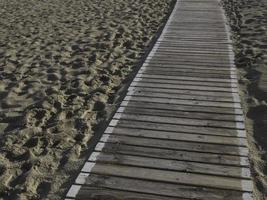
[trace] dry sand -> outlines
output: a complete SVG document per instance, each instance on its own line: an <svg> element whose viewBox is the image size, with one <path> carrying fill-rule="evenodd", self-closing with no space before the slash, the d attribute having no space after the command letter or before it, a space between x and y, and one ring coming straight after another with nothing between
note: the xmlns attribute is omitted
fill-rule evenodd
<svg viewBox="0 0 267 200"><path fill-rule="evenodd" d="M4 199L58 199L68 188L70 182L85 159L87 146L98 125L108 119L116 99L116 93L142 56L160 26L171 9L172 0L9 0L0 0L0 129L0 196Z"/></svg>
<svg viewBox="0 0 267 200"><path fill-rule="evenodd" d="M233 32L233 38L235 43L236 63L240 73L240 85L242 89L244 106L246 108L247 126L249 136L251 155L251 163L254 174L253 175L255 182L255 199L262 200L267 200L267 0L222 0L224 6Z"/></svg>

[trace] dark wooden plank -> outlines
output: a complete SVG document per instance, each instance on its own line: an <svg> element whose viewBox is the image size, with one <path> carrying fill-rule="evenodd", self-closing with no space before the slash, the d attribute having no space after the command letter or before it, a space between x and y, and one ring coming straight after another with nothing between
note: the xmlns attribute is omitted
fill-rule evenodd
<svg viewBox="0 0 267 200"><path fill-rule="evenodd" d="M156 123L140 121L132 121L120 119L121 120L113 120L116 121L116 126L121 127L137 128L146 130L146 129L150 130L169 131L176 132L178 129L180 132L187 133L193 133L207 135L212 135L216 136L216 135L220 136L231 137L246 137L246 132L243 130L239 130L223 128L202 127L190 126L180 125L168 124L160 123ZM229 140L231 139L230 137Z"/></svg>
<svg viewBox="0 0 267 200"><path fill-rule="evenodd" d="M147 147L155 147L164 149L183 150L194 152L200 152L213 153L227 155L232 155L247 156L248 154L248 149L245 147L239 147L228 145L211 144L207 143L190 142L186 141L179 141L167 140L157 139L147 138L137 137L133 137L118 135L114 135L104 134L100 141L102 142L117 143L132 145Z"/></svg>
<svg viewBox="0 0 267 200"><path fill-rule="evenodd" d="M186 76L193 77L210 78L228 79L230 79L230 75L219 74L209 73L203 73L183 72L172 72L166 71L150 70L146 70L142 71L143 70L139 71L141 73L155 75L159 75L176 76ZM146 63L154 63L154 61L150 61ZM155 62L158 63L163 63L165 62ZM170 64L174 64L176 63L172 63ZM166 64L168 64L168 63L164 63Z"/></svg>
<svg viewBox="0 0 267 200"><path fill-rule="evenodd" d="M246 179L250 179L250 170L249 168L233 166L217 165L213 164L199 163L194 162L184 161L171 160L163 158L153 158L138 156L126 155L120 154L116 154L101 152L94 152L95 156L97 159L97 163L108 163L121 165L141 167L151 168L155 169L159 169L183 172L192 173L212 175L230 177L242 178Z"/></svg>
<svg viewBox="0 0 267 200"><path fill-rule="evenodd" d="M186 68L187 67L183 68L182 66L176 65L167 65L167 64L163 66L159 66L150 64L145 67L146 70L155 70L162 71L177 72L188 73L186 72L194 73L217 74L230 75L230 71L217 70L215 69L211 71L211 69L206 69L188 68L190 67ZM171 55L167 55L165 56L169 56ZM154 59L154 56L153 57Z"/></svg>
<svg viewBox="0 0 267 200"><path fill-rule="evenodd" d="M146 156L144 157L161 158L170 159L174 160L187 161L202 163L206 163L223 165L228 166L238 166L249 167L249 162L248 157L243 157L231 155L215 154L206 153L202 152L191 152L182 150L164 149L160 149L156 147L145 147L119 143L104 143L100 142L96 147L96 151L108 152L115 154L117 153L127 155Z"/></svg>
<svg viewBox="0 0 267 200"><path fill-rule="evenodd" d="M130 101L135 101L155 103L173 104L182 105L189 105L213 107L224 108L233 108L240 109L240 105L239 103L223 102L205 101L200 101L192 99L190 100L171 99L169 97L168 99L164 98L149 97L135 96L126 96L124 100L127 101L132 100ZM138 85L141 84L139 81Z"/></svg>
<svg viewBox="0 0 267 200"><path fill-rule="evenodd" d="M186 184L196 186L200 186L213 188L224 189L239 191L252 192L252 182L249 180L242 179L242 185L240 179L233 178L229 177L224 177L207 175L186 173L181 172L177 172L165 170L152 169L137 167L118 165L112 164L96 163L95 167L93 167L91 173L94 173L104 175L109 175L125 177L139 179L156 181L163 182L182 184Z"/></svg>
<svg viewBox="0 0 267 200"><path fill-rule="evenodd" d="M202 95L206 94L206 96L215 97L221 98L222 97L231 98L234 96L232 95L237 96L239 94L235 93L235 94L227 92L209 91L194 90L190 89L192 90L182 88L180 89L173 89L159 88L141 87L130 87L129 86L128 91L135 91L139 90L146 91L155 91L168 94L180 94L197 95Z"/></svg>
<svg viewBox="0 0 267 200"><path fill-rule="evenodd" d="M192 81L210 82L215 83L229 83L229 84L233 82L233 83L237 84L237 82L233 80L229 79L210 78L195 77L183 76L172 76L160 75L146 74L138 73L136 77L139 78L153 78L169 80L180 80L187 81L185 80ZM162 67L164 66L159 64L159 65L156 66L162 66ZM176 66L178 66L177 64ZM175 65L174 66L175 68Z"/></svg>
<svg viewBox="0 0 267 200"><path fill-rule="evenodd" d="M116 119L123 119L127 120L140 121L158 123L172 124L183 125L191 126L214 127L244 130L245 127L243 122L239 122L223 121L219 120L199 119L190 118L174 117L157 116L142 114L121 113L116 113L113 118Z"/></svg>
<svg viewBox="0 0 267 200"><path fill-rule="evenodd" d="M205 101L224 102L239 103L240 101L237 97L235 100L231 97L218 97L210 96L202 94L188 94L183 90L179 93L166 93L155 90L148 90L140 88L135 89L137 90L129 91L127 94L127 96L138 96L151 97L162 98L181 99L185 99L194 100Z"/></svg>
<svg viewBox="0 0 267 200"><path fill-rule="evenodd" d="M146 61L146 62L152 59L154 63L155 62L166 62L166 64L172 62L176 63L183 62L192 62L207 63L220 65L227 65L234 64L233 61L228 60L224 59L217 57L219 58L210 58L207 56L201 56L197 57L192 55L193 56L169 56L167 57L163 55L159 55L155 54L153 56L153 60L150 56ZM213 73L215 72L210 72Z"/></svg>
<svg viewBox="0 0 267 200"><path fill-rule="evenodd" d="M110 134L116 134L129 136L142 137L160 139L164 139L182 141L187 141L203 143L218 144L223 144L237 146L242 146L246 147L247 146L247 142L246 138L232 138L220 136L204 135L198 134L182 133L178 130L175 132L162 131L152 130L147 130L135 128L117 127L108 127L105 133Z"/></svg>
<svg viewBox="0 0 267 200"><path fill-rule="evenodd" d="M218 113L207 113L182 111L166 110L154 108L149 108L131 107L120 107L117 112L120 113L140 114L148 115L153 116L162 116L180 118L196 119L209 120L216 120L224 122L222 121L239 122L244 122L243 117L242 115L234 116L235 115L222 114L218 115Z"/></svg>
<svg viewBox="0 0 267 200"><path fill-rule="evenodd" d="M180 185L168 183L152 182L154 181L132 179L120 177L91 174L89 179L87 180L86 185L81 190L78 196L86 194L90 191L90 187L115 189L122 191L126 191L139 192L145 194L150 194L158 196L163 198L167 196L180 199L181 198L193 199L204 200L243 200L242 196L242 192L236 191L222 190L207 188L203 188L192 186ZM146 198L143 200L151 200ZM132 200L136 198L130 199ZM157 200L157 198L154 199Z"/></svg>
<svg viewBox="0 0 267 200"><path fill-rule="evenodd" d="M116 189L102 188L99 184L95 186L86 186L82 187L77 196L75 199L78 200L138 200L186 200L185 198L171 197L159 195L148 194L136 192L124 191L120 189Z"/></svg>
<svg viewBox="0 0 267 200"><path fill-rule="evenodd" d="M230 68L229 64L217 63L204 63L191 60L192 61L182 61L176 62L160 61L154 62L154 61L150 59L151 60L146 60L144 65L142 66L152 65L165 67L167 66L172 67L183 66L187 66L204 67L221 68L225 68L229 69ZM223 78L228 80L232 77L227 77L229 78ZM201 76L200 77L201 79Z"/></svg>
<svg viewBox="0 0 267 200"><path fill-rule="evenodd" d="M186 56L190 54L195 56L204 57L202 56L208 57L206 56L213 58L218 58L216 57L227 59L228 61L229 57L229 52L221 52L203 51L197 51L193 49L190 51L182 51L176 48L167 48L161 47L159 46L156 50L152 50L152 52L156 53L156 54L172 56ZM228 67L229 69L229 66ZM226 68L225 69L226 71Z"/></svg>
<svg viewBox="0 0 267 200"><path fill-rule="evenodd" d="M175 85L186 85L203 86L215 87L232 88L237 88L237 84L223 83L208 82L200 81L193 81L187 80L189 81L183 80L170 80L166 79L148 78L136 78L135 77L134 82L143 81L143 82L156 83L172 84ZM152 68L155 69L158 67L146 67L146 69ZM188 70L184 70L180 69L180 71L187 72L186 71ZM166 67L166 71L167 70L170 69ZM175 69L174 71L179 71ZM163 70L165 70L165 69L160 68ZM171 70L170 70L168 71L173 71ZM189 71L191 71L190 69Z"/></svg>
<svg viewBox="0 0 267 200"><path fill-rule="evenodd" d="M203 86L185 85L186 84L182 85L169 84L159 83L153 83L145 82L145 80L143 80L138 82L134 82L130 85L132 86L141 87L160 88L173 89L181 89L196 90L207 91L211 91L226 92L233 93L233 90L235 93L239 92L235 89L229 88L216 87L208 86ZM143 72L149 72L149 70L147 70ZM158 73L161 74L165 74L164 70L163 73ZM170 73L172 72L167 72ZM159 72L158 70L157 72ZM133 85L134 84L136 85Z"/></svg>

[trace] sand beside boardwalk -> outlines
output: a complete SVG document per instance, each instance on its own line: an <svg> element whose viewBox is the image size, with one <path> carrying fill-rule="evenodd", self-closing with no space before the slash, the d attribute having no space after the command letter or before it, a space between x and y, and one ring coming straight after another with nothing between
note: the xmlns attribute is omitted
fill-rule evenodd
<svg viewBox="0 0 267 200"><path fill-rule="evenodd" d="M68 188L72 176L76 174L86 157L85 153L89 142L98 124L108 118L116 98L115 94L144 52L149 43L162 23L164 18L171 10L172 0L11 0L0 0L0 7L0 147L0 196L4 199L58 199Z"/></svg>
<svg viewBox="0 0 267 200"><path fill-rule="evenodd" d="M267 0L221 0L229 17L230 23L233 33L233 38L235 43L236 63L241 76L239 81L243 91L242 90L245 109L246 107L247 123L247 127L249 135L250 147L250 152L253 175L255 182L255 195L257 200L262 200L267 199Z"/></svg>

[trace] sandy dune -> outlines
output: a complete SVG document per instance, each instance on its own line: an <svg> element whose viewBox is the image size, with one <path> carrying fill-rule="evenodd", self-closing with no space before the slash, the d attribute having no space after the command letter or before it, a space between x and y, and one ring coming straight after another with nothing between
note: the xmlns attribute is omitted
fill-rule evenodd
<svg viewBox="0 0 267 200"><path fill-rule="evenodd" d="M116 99L116 93L127 76L133 69L151 40L162 23L165 16L169 13L172 1L167 0L36 0L0 0L0 129L0 197L7 199L58 199L66 190L73 175L76 175L77 171L86 157L86 148L98 124L108 118L110 112Z"/></svg>

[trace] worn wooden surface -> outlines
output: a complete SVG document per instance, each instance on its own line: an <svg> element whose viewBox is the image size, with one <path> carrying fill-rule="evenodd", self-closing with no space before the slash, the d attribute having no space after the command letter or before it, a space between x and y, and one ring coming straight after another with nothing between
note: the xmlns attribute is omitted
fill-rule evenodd
<svg viewBox="0 0 267 200"><path fill-rule="evenodd" d="M191 199L214 200L248 200L253 199L252 191L253 187L250 177L247 142L243 114L240 102L236 71L234 64L231 42L225 21L224 14L217 0L179 0L176 5L160 37L130 86L127 94L102 137L65 198L82 200L97 199L124 200L128 199L157 200Z"/></svg>

